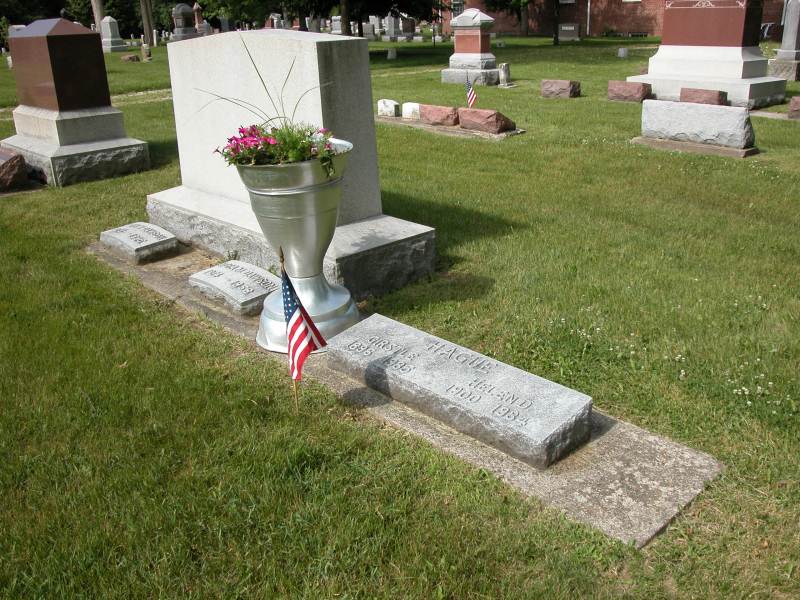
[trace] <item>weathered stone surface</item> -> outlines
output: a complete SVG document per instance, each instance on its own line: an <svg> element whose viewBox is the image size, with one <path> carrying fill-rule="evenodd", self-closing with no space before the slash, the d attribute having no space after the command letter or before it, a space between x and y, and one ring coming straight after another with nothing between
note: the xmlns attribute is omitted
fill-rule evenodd
<svg viewBox="0 0 800 600"><path fill-rule="evenodd" d="M374 315L328 341L329 365L379 391L540 469L547 467L587 440L590 436L592 400L586 395L525 372L378 314Z"/></svg>
<svg viewBox="0 0 800 600"><path fill-rule="evenodd" d="M137 264L162 258L178 252L178 240L174 235L162 228L152 224L143 222L135 222L120 227L102 232L100 236L101 243L130 262Z"/></svg>
<svg viewBox="0 0 800 600"><path fill-rule="evenodd" d="M473 86L492 86L500 84L500 70L495 67L479 69L464 67L466 68L448 68L441 71L441 82L451 84L464 84L468 79Z"/></svg>
<svg viewBox="0 0 800 600"><path fill-rule="evenodd" d="M397 58L397 49L395 48L389 48L387 51L387 60L396 60Z"/></svg>
<svg viewBox="0 0 800 600"><path fill-rule="evenodd" d="M429 227L406 221L387 215L381 215L338 227L323 262L323 271L329 282L346 286L356 300L387 293L432 274L435 264L435 230ZM234 252L238 259L269 268L279 266L279 260L265 239L249 204L235 203L228 205L219 202L219 197L180 186L148 195L147 210L150 221L174 233L180 241L225 256Z"/></svg>
<svg viewBox="0 0 800 600"><path fill-rule="evenodd" d="M689 103L653 100L645 100L643 104L642 117L642 137L708 144L742 149L752 147L755 142L755 135L751 124L748 110L743 107L719 106Z"/></svg>
<svg viewBox="0 0 800 600"><path fill-rule="evenodd" d="M795 96L790 99L789 105L788 116L789 119L800 119L800 96Z"/></svg>
<svg viewBox="0 0 800 600"><path fill-rule="evenodd" d="M190 285L211 298L223 300L236 314L253 315L260 313L263 307L263 302L267 295L281 287L281 281L279 277L257 266L238 260L232 260L198 272L189 277Z"/></svg>
<svg viewBox="0 0 800 600"><path fill-rule="evenodd" d="M646 83L619 81L608 81L608 99L613 101L634 102L641 103L651 95L651 86Z"/></svg>
<svg viewBox="0 0 800 600"><path fill-rule="evenodd" d="M768 64L769 74L770 76L791 81L796 81L800 80L800 61L792 60L770 59Z"/></svg>
<svg viewBox="0 0 800 600"><path fill-rule="evenodd" d="M495 134L516 129L515 123L501 113L495 110L459 108L458 115L460 126L465 129L485 132Z"/></svg>
<svg viewBox="0 0 800 600"><path fill-rule="evenodd" d="M415 120L420 120L420 107L419 103L410 102L402 103L402 118L406 119Z"/></svg>
<svg viewBox="0 0 800 600"><path fill-rule="evenodd" d="M25 160L23 156L17 153L7 150L0 149L0 192L4 192L22 187L27 181L27 168Z"/></svg>
<svg viewBox="0 0 800 600"><path fill-rule="evenodd" d="M43 139L22 135L16 135L2 140L1 146L24 155L33 177L40 179L50 185L63 186L82 181L101 179L149 169L149 152L147 143L133 138L123 138L76 144L61 147Z"/></svg>
<svg viewBox="0 0 800 600"><path fill-rule="evenodd" d="M735 148L704 143L653 138L638 136L631 140L631 144L644 145L655 149L673 152L679 152L721 157L742 159L759 154L759 151L756 147L744 148Z"/></svg>
<svg viewBox="0 0 800 600"><path fill-rule="evenodd" d="M336 392L344 402L363 408L363 415L417 437L435 447L493 475L524 495L537 498L546 505L564 512L566 517L596 528L611 537L640 548L665 529L680 511L704 490L705 485L722 471L723 466L710 456L593 410L591 440L548 469L539 470L413 409L391 399L328 367L326 353L311 355L304 368L304 373ZM207 268L211 263L203 252L191 251L172 258L140 266L131 266L94 244L89 250L119 271L139 279L143 284L194 313L201 314L252 343L258 326L258 320L223 310L203 297L190 293L185 273ZM265 359L284 365L285 358L266 354Z"/></svg>
<svg viewBox="0 0 800 600"><path fill-rule="evenodd" d="M399 117L401 108L399 103L390 99L379 99L377 103L377 108L378 116Z"/></svg>
<svg viewBox="0 0 800 600"><path fill-rule="evenodd" d="M433 125L453 126L459 124L458 112L457 108L432 105L420 104L419 108L420 112L420 120L425 123Z"/></svg>
<svg viewBox="0 0 800 600"><path fill-rule="evenodd" d="M580 82L569 80L541 80L541 96L544 98L568 98L579 97L581 93Z"/></svg>
<svg viewBox="0 0 800 600"><path fill-rule="evenodd" d="M694 88L682 88L680 94L680 102L696 103L722 106L728 104L727 97L727 92L719 90L715 90Z"/></svg>

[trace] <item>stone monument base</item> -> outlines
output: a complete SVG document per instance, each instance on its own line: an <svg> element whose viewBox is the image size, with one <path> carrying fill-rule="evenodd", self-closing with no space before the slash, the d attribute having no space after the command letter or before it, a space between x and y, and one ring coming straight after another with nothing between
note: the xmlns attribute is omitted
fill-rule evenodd
<svg viewBox="0 0 800 600"><path fill-rule="evenodd" d="M433 272L435 264L435 229L386 215L379 215L338 227L324 260L324 274L331 283L345 285L356 300L398 289ZM236 258L267 269L279 267L279 260L265 239L249 203L225 201L217 196L182 186L148 195L147 210L150 221L175 234L179 240L229 258Z"/></svg>
<svg viewBox="0 0 800 600"><path fill-rule="evenodd" d="M16 151L24 156L35 177L43 180L50 185L61 186L77 182L104 178L149 169L149 154L146 142L127 137L121 111L110 106L68 111L57 111L24 105L19 105L13 112L16 135L0 141L0 146Z"/></svg>
<svg viewBox="0 0 800 600"><path fill-rule="evenodd" d="M650 60L647 74L629 77L627 81L651 84L653 96L659 100L679 101L681 88L694 88L726 91L730 105L751 108L756 108L782 103L785 98L785 79L767 76L767 61L758 47L725 47L662 45Z"/></svg>
<svg viewBox="0 0 800 600"><path fill-rule="evenodd" d="M149 154L147 142L127 137L95 142L88 142L64 146L59 146L42 139L21 135L16 135L0 141L0 146L22 154L30 168L34 178L45 180L46 184L60 187L77 182L108 178L149 169Z"/></svg>
<svg viewBox="0 0 800 600"><path fill-rule="evenodd" d="M127 51L128 47L125 43L121 38L114 39L102 39L102 48L104 53L123 52Z"/></svg>
<svg viewBox="0 0 800 600"><path fill-rule="evenodd" d="M796 81L800 80L800 68L799 70L800 61L792 60L788 60L776 58L769 60L769 74L774 77L785 79L789 81Z"/></svg>
<svg viewBox="0 0 800 600"><path fill-rule="evenodd" d="M449 84L464 84L469 80L474 85L494 86L499 84L500 80L500 70L495 68L489 69L471 69L449 68L441 71L441 82Z"/></svg>

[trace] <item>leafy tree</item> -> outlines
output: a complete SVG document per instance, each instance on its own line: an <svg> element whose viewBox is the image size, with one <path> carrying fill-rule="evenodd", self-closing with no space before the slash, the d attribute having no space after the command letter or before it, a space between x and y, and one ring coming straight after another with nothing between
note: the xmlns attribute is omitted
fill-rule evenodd
<svg viewBox="0 0 800 600"><path fill-rule="evenodd" d="M534 3L534 11L545 16L549 16L552 22L553 28L553 45L559 45L558 29L560 18L560 4L559 0L544 0L541 4L532 2L529 0L486 0L486 8L493 11L504 11L517 17L520 23L521 35L528 35L528 20L531 8L530 5Z"/></svg>

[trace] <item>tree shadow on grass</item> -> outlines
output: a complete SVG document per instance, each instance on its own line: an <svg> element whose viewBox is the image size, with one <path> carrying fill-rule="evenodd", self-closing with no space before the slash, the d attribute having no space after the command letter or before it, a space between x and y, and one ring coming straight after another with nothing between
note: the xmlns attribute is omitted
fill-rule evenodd
<svg viewBox="0 0 800 600"><path fill-rule="evenodd" d="M507 234L511 231L527 228L524 224L513 222L507 219L445 201L436 202L400 193L383 191L382 196L384 212L393 216L436 228L437 270L447 270L463 259L451 253L455 249L476 239L495 237Z"/></svg>
<svg viewBox="0 0 800 600"><path fill-rule="evenodd" d="M178 156L178 150L176 137L168 140L148 141L148 145L149 149L151 168L158 168L176 161Z"/></svg>

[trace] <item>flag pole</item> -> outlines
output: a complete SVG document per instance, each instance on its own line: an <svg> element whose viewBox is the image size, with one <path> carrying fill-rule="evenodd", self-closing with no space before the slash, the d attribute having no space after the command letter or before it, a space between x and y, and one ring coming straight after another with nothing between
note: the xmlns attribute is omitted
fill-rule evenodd
<svg viewBox="0 0 800 600"><path fill-rule="evenodd" d="M294 402L295 410L295 414L299 413L298 392L298 388L297 381L292 377L293 387ZM283 250L281 245L279 247L279 256L281 272L282 277L286 275L284 263L285 263L285 259ZM291 378L291 372L290 375Z"/></svg>

